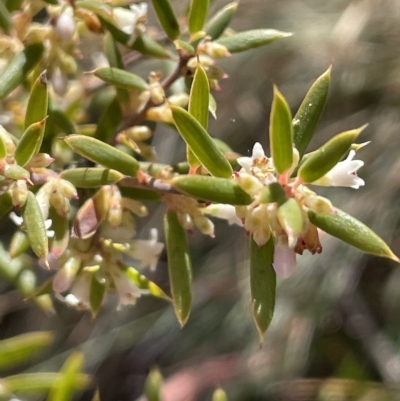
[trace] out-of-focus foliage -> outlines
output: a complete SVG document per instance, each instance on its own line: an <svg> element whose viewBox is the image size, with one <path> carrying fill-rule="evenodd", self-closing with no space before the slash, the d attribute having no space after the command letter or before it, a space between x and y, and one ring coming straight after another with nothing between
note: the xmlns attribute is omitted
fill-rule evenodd
<svg viewBox="0 0 400 401"><path fill-rule="evenodd" d="M269 108L274 98L271 81L275 82L284 96L281 107L287 113L295 114L313 82L332 64L330 91L323 116L319 107L311 111L317 117L300 133L295 123L293 127L294 143L305 143L302 155L319 118L321 123L308 151L317 149L338 132L370 123L361 140L373 143L358 150L366 165L359 173L368 185L349 197L349 189L327 189L321 194L377 231L398 255L398 128L399 58L393 50L399 46L399 6L395 0L369 1L269 1L242 0L227 34L268 26L296 34L273 47L261 48L218 61L218 67L203 64L213 87L222 86L208 101L210 112L218 104L217 117L206 126L193 108L187 113L172 104L185 105L189 98L170 98L183 90L183 82L175 82L168 93L176 123L188 147L170 129L172 121L157 74L144 79L150 70L169 72L175 65L159 27L174 41L182 32L177 25L181 16L188 12L191 43L174 43L189 55L202 38L196 34L205 21L201 15L196 20L192 11L200 2L185 3L154 1L156 15L150 8L146 34L113 29L106 3L103 11L87 0L76 2L90 31L88 39L80 44L81 58L78 63L91 72L82 83L87 101L83 105L78 96L69 104L62 73L73 76L68 46L48 73L52 80L52 91L60 91L48 105L48 117L34 107L25 112L18 100L7 103L0 112L0 124L21 136L17 159L19 167L9 179L22 180L31 160L44 152L52 155L56 173L71 165L72 169L61 172L61 178L79 188L80 203L72 202L72 213L79 211L73 229L72 247L79 257L69 255L57 292L65 294L65 281L73 281L90 249L88 239L107 218L103 207L121 197L116 190L95 192L92 188L115 184L125 175L134 176L139 169L155 177L168 178L165 166L171 164L176 172L186 173L200 162L216 177L196 176L174 177L171 182L179 190L197 198L221 202L231 196L227 203L247 205L246 196L219 177L229 177L238 155L207 141L211 154L200 152L209 137L193 138L193 133L214 132L233 149L248 154L257 140L268 149ZM83 400L143 400L147 400L224 399L223 387L229 400L273 399L294 400L389 400L399 398L400 356L398 351L399 275L392 262L364 255L327 237L322 238L323 252L317 257L304 255L290 280L277 280L275 314L261 348L253 322L250 289L249 240L238 227L215 222L215 240L196 234L188 236L193 272L193 296L191 317L181 331L166 301L169 288L166 256L163 252L156 271L146 272L146 277L120 259L117 264L120 273L134 283L128 288L152 293L156 298L145 297L115 313L115 308L133 300L119 291L118 276L102 277L99 262L86 265L82 276L91 287L87 300L92 313L76 311L50 296L52 274L35 265L36 258L24 252L30 247L44 261L48 252L46 219L33 217L41 212L30 194L21 213L29 236L19 229L11 239L14 228L6 217L1 226L2 241L18 259L10 260L7 252L1 249L0 268L2 274L0 311L3 339L31 330L55 331L55 346L37 362L7 372L12 379L16 373L62 371L63 376L48 376L53 382L50 399L68 399L72 378L82 367L93 375L95 387L79 398ZM11 93L21 82L27 87L33 82L22 82L26 71L35 71L42 45L33 44L35 57L27 56L28 48L7 69L0 87L0 94ZM65 251L68 226L62 204L49 210L55 236L50 242L50 253L59 257ZM223 31L218 24L228 24L234 4L222 9L226 2L212 0L204 29L216 40ZM192 277L180 274L172 289L176 313L182 324L186 321L188 304L187 289ZM270 32L259 32L231 44L234 34L216 41L233 53L254 37L250 48L269 41ZM161 122L153 136L154 123L148 124L149 130L131 132L127 129L141 121L131 110L140 105L150 89L152 103L139 118ZM280 224L301 233L303 217L292 219L299 211L289 203L282 204ZM137 201L159 196L155 192L127 186L120 190L123 198ZM366 236L357 242L357 236L365 226L349 220L344 240L363 249ZM146 236L151 226L160 228L161 213L150 203L151 221L137 222L136 231ZM341 238L343 220L320 223L327 232ZM180 270L191 273L183 252L169 252L169 259L177 260ZM90 55L102 52L103 46L111 68L96 66ZM83 163L77 170L71 150L104 167ZM271 153L286 154L290 138L271 146ZM315 173L311 159L298 173L306 178ZM384 243L377 252L367 245L367 253L389 256L391 252ZM104 249L114 255L123 245L104 243ZM7 34L12 26L5 12L0 25ZM119 302L112 293L103 304L108 284L119 294ZM263 314L258 326L262 333L270 323ZM5 198L0 200L7 212L16 204ZM271 304L258 289L256 302ZM128 203L139 214L145 214L139 203ZM102 44L98 37L102 29L109 30ZM148 371L157 365L165 380L154 369L144 384ZM73 351L76 347L83 352L85 364ZM64 188L65 198L76 198L69 188ZM289 167L292 155L282 164L282 173ZM186 250L184 231L178 245ZM118 150L105 145L117 139ZM133 67L134 74L122 70L126 64ZM184 159L187 151L188 161L184 166L175 163ZM32 193L43 183L39 175ZM118 138L113 137L119 127L125 129ZM229 163L218 163L221 152ZM47 16L37 15L35 22L43 22ZM10 11L19 9L4 1ZM70 134L63 143L56 138ZM185 79L190 86L194 74ZM253 278L252 287L262 282ZM105 81L91 81L94 75ZM325 94L317 99L325 104ZM30 125L40 120L42 127ZM356 237L346 236L350 229ZM156 247L158 238L150 237ZM161 58L142 57L138 53ZM163 165L150 164L155 159ZM168 223L165 238L168 245Z"/></svg>

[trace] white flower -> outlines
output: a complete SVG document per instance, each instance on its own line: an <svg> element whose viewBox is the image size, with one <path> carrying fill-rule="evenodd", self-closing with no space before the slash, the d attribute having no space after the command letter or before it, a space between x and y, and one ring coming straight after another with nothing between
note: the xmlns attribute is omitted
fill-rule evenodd
<svg viewBox="0 0 400 401"><path fill-rule="evenodd" d="M243 168L246 173L251 174L251 168L253 164L256 159L260 159L265 157L265 154L263 148L261 144L257 142L254 146L253 148L252 155L251 157L241 157L237 159L238 164Z"/></svg>
<svg viewBox="0 0 400 401"><path fill-rule="evenodd" d="M148 240L131 240L125 243L125 249L121 250L126 254L139 262L139 267L143 268L148 266L151 270L155 270L160 255L164 247L164 243L158 242L158 230L154 228L150 230L150 235Z"/></svg>
<svg viewBox="0 0 400 401"><path fill-rule="evenodd" d="M240 226L244 226L243 225L239 217L237 216L235 207L231 205L227 204L211 204L206 207L201 209L202 213L203 213L223 219L227 220L230 225L236 224Z"/></svg>
<svg viewBox="0 0 400 401"><path fill-rule="evenodd" d="M338 163L327 173L322 177L312 183L313 185L328 186L338 186L349 187L357 189L361 186L366 185L364 181L356 175L357 170L363 166L364 162L360 160L353 160L356 152L353 150L351 150L346 160L342 161Z"/></svg>
<svg viewBox="0 0 400 401"><path fill-rule="evenodd" d="M92 278L92 273L86 272L81 272L77 277L74 282L72 286L69 294L64 298L60 295L59 297L72 306L75 306L81 308L90 309L90 293Z"/></svg>
<svg viewBox="0 0 400 401"><path fill-rule="evenodd" d="M286 236L277 236L275 240L274 257L273 266L276 272L280 277L285 278L289 277L293 272L296 266L296 255L293 249L288 246Z"/></svg>
<svg viewBox="0 0 400 401"><path fill-rule="evenodd" d="M144 32L145 28L144 23L146 22L147 12L147 3L131 4L130 6L130 10L120 7L115 7L113 10L113 18L117 27L121 30L127 34L131 36L128 42L129 45L133 43L136 39L136 35Z"/></svg>
<svg viewBox="0 0 400 401"><path fill-rule="evenodd" d="M75 29L76 27L75 22L73 16L73 10L71 6L65 8L63 12L59 15L55 26L55 30L59 37L64 41L68 41L72 39L75 33Z"/></svg>

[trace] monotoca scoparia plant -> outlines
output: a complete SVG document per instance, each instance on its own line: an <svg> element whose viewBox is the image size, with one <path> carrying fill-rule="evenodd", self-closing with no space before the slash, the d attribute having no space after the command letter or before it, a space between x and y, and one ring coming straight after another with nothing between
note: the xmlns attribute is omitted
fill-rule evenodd
<svg viewBox="0 0 400 401"><path fill-rule="evenodd" d="M284 278L291 274L296 264L296 255L308 250L313 254L323 251L318 236L323 231L368 253L399 261L384 241L370 229L309 188L309 184L358 188L365 183L356 173L363 163L353 157L364 144L357 139L366 126L337 134L318 149L306 152L324 108L330 83L330 68L314 82L294 117L284 97L275 85L270 115L269 139L270 157L266 156L260 143L255 143L251 157L237 157L226 144L213 138L208 131L209 113L215 118L216 106L212 93L226 77L217 60L288 37L289 33L268 29L234 32L229 25L239 3L228 4L207 20L208 0L192 0L179 21L169 0L152 0L161 30L147 29L147 4L124 0L27 0L0 2L0 95L2 110L0 118L0 212L3 219L10 218L15 224L7 255L14 260L25 260L29 248L53 274L49 281L40 284L22 274L6 275L21 292L47 308L50 294L76 307L90 309L95 316L111 291L118 294L120 307L133 302L144 293L163 298L173 303L178 320L183 326L189 317L192 300L192 274L187 232L196 229L214 238L214 226L208 215L242 226L249 239L251 301L256 325L262 338L272 319L275 300L276 274ZM136 219L149 217L146 205L150 201L164 204L164 235L169 267L171 297L143 274L142 268L155 269L164 246L155 228L149 230L148 239L136 238ZM170 126L186 143L186 160L176 165L158 163L152 141L155 123ZM144 57L160 60L160 71L133 72ZM95 107L100 101L107 103L99 116Z"/></svg>

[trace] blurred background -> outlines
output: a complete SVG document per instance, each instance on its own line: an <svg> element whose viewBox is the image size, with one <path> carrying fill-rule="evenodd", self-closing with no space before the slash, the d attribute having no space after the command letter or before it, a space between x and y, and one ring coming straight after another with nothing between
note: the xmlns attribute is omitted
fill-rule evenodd
<svg viewBox="0 0 400 401"><path fill-rule="evenodd" d="M272 324L261 347L251 313L246 244L248 240L240 229L216 220L216 239L210 239L195 232L190 238L195 280L194 308L187 324L181 331L170 304L150 297L141 297L136 304L115 312L117 300L110 299L94 320L88 312L76 311L55 300L56 314L45 315L31 301L24 301L16 290L4 280L0 284L0 338L36 330L55 330L56 343L41 359L14 372L58 370L69 353L75 348L84 351L86 371L93 375L102 401L128 401L140 399L145 378L152 367L158 366L165 380L163 390L163 401L210 400L215 387L222 386L232 401L280 400L285 401L400 400L400 268L393 262L369 256L328 236L322 238L323 254L298 256L298 268L289 279L278 281L276 310ZM241 0L231 27L236 30L267 28L293 32L293 36L264 47L236 55L219 63L230 77L220 82L222 90L216 93L218 119L210 123L210 133L225 141L237 152L250 156L254 142L260 141L268 153L268 127L273 83L277 84L295 113L312 82L332 64L332 84L326 108L310 149L314 149L336 133L370 123L359 139L372 142L356 154L366 163L359 173L367 185L359 189L314 188L319 194L330 198L334 204L369 225L391 246L395 253L400 254L399 208L400 180L400 2L396 0L267 0ZM180 161L184 156L184 146L171 130L159 126L154 137L160 162ZM169 292L166 257L163 253L156 272L146 275ZM142 228L142 237L147 239L149 227L158 227L162 211L155 210L153 217ZM227 1L213 0L209 14L221 8ZM89 391L75 398L82 401L91 399L94 391ZM176 8L184 10L186 2L175 1Z"/></svg>

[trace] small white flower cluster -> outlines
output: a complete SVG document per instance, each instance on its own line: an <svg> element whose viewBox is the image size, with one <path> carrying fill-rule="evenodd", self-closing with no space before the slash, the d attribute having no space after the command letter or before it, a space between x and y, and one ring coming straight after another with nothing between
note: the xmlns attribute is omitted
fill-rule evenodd
<svg viewBox="0 0 400 401"><path fill-rule="evenodd" d="M312 253L320 253L322 249L319 241L317 228L308 221L307 210L312 210L319 213L333 213L334 209L330 201L314 192L294 178L289 178L298 164L298 151L294 149L293 164L283 179L276 173L272 159L266 157L261 144L255 143L253 150L252 157L239 157L238 162L242 168L236 175L237 181L241 187L253 197L253 202L247 206L236 206L236 214L243 224L245 229L259 246L264 245L269 239L272 234L275 238L274 267L278 275L282 277L288 277L294 270L296 263L296 253L302 254L306 248ZM346 160L340 162L321 178L311 184L313 185L338 186L357 188L364 185L364 181L356 175L357 170L365 164L359 160L353 160L356 151L351 150ZM279 183L284 191L286 199L294 199L302 213L302 233L294 232L286 222L285 217L279 210L278 202L262 203L261 198L264 188L272 183ZM232 206L228 205L210 205L202 212L228 220L230 224L239 222L233 217Z"/></svg>

